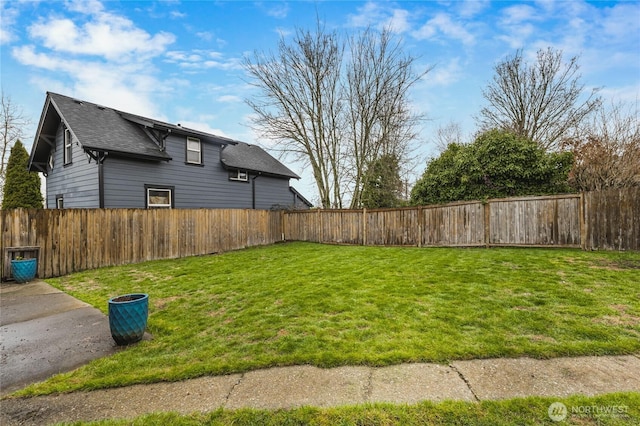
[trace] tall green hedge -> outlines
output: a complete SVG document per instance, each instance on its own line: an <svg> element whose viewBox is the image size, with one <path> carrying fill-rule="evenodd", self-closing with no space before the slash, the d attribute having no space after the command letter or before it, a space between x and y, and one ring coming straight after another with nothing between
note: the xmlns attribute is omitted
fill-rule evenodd
<svg viewBox="0 0 640 426"><path fill-rule="evenodd" d="M474 142L468 145L452 144L437 158L429 162L423 175L412 190L411 201L414 205L434 204L466 200L477 200L528 195L545 195L572 192L568 182L568 175L573 163L573 156L570 152L548 153L532 141L504 130L491 130L478 136Z"/></svg>

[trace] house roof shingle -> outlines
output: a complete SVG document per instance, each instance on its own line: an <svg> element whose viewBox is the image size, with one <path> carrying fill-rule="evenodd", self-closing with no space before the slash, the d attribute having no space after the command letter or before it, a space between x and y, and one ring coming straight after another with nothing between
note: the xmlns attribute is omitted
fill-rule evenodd
<svg viewBox="0 0 640 426"><path fill-rule="evenodd" d="M240 169L277 176L300 179L297 175L261 148L231 139L196 130L125 112L47 91L47 97L31 155L30 166L31 170L38 170L31 164L47 164L48 148L55 136L60 120L64 121L85 150L94 150L138 158L162 161L172 160L149 130L158 131L163 134L170 133L197 137L204 141L223 146L221 160L225 167Z"/></svg>
<svg viewBox="0 0 640 426"><path fill-rule="evenodd" d="M158 160L171 160L170 156L159 147L144 131L142 127L128 120L124 119L119 111L106 107L57 94L49 93L51 102L85 149L104 151Z"/></svg>
<svg viewBox="0 0 640 426"><path fill-rule="evenodd" d="M299 179L300 177L257 145L252 145L240 142L234 145L228 145L224 147L221 153L221 161L227 168L248 170L254 172L259 172L270 175L283 176L291 178Z"/></svg>

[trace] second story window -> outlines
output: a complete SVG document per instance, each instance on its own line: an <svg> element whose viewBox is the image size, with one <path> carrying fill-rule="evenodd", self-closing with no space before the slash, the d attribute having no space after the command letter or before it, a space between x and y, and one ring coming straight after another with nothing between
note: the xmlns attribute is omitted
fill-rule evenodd
<svg viewBox="0 0 640 426"><path fill-rule="evenodd" d="M246 170L234 170L229 172L229 179L235 181L240 181L247 182L248 180L248 174Z"/></svg>
<svg viewBox="0 0 640 426"><path fill-rule="evenodd" d="M72 136L70 130L64 126L63 139L64 146L63 155L63 164L70 164L72 161Z"/></svg>
<svg viewBox="0 0 640 426"><path fill-rule="evenodd" d="M200 139L191 137L187 137L186 152L186 162L190 164L202 164L202 148Z"/></svg>

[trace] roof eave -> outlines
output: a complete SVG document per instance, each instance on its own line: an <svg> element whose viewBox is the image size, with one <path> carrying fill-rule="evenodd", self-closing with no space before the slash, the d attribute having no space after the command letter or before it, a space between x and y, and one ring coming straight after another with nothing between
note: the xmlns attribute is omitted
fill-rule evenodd
<svg viewBox="0 0 640 426"><path fill-rule="evenodd" d="M291 178L299 180L300 178L299 176L292 172L289 174L284 174L276 173L253 169L241 166L227 164L226 159L221 159L221 162L225 170L245 170L249 173L257 174L261 175L282 178Z"/></svg>
<svg viewBox="0 0 640 426"><path fill-rule="evenodd" d="M33 168L34 163L34 159L37 149L38 151L39 143L41 138L49 145L51 144L46 141L46 139L41 136L42 129L48 112L50 107L52 107L52 101L48 92L45 101L45 105L42 110L34 140L29 158L28 167L28 171L40 171ZM56 107L56 112L60 115L59 110L58 112Z"/></svg>
<svg viewBox="0 0 640 426"><path fill-rule="evenodd" d="M172 157L167 154L163 155L157 155L136 153L116 150L109 149L108 151L103 148L99 148L90 146L84 146L84 151L91 151L104 152L114 156L124 157L138 159L156 161L171 161Z"/></svg>

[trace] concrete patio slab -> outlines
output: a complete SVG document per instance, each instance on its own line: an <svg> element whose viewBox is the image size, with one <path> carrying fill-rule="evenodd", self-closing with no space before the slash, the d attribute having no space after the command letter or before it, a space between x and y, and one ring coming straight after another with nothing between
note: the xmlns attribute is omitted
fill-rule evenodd
<svg viewBox="0 0 640 426"><path fill-rule="evenodd" d="M111 336L107 317L101 311L62 292L41 281L26 284L1 284L0 289L0 383L0 395L6 394L32 383L43 380L58 373L69 371L94 359L114 353L118 349Z"/></svg>

